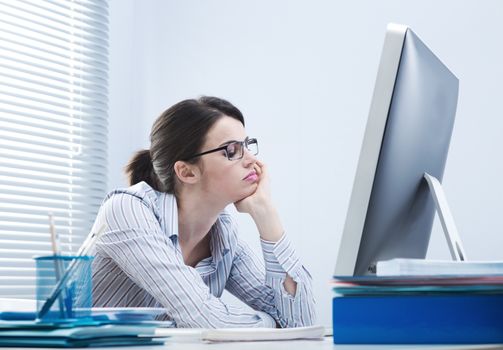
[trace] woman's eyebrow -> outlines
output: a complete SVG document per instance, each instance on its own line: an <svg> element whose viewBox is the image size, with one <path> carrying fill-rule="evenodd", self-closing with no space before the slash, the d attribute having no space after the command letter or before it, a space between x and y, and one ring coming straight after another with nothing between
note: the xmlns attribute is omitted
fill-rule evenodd
<svg viewBox="0 0 503 350"><path fill-rule="evenodd" d="M219 145L218 147L223 147L221 146L227 145L234 142L239 142L236 140L231 140L227 141Z"/></svg>
<svg viewBox="0 0 503 350"><path fill-rule="evenodd" d="M229 144L233 142L240 142L242 141L234 140L231 140L227 141L223 143L218 146L219 147ZM247 137L248 139L248 135L246 138L245 136L245 141Z"/></svg>

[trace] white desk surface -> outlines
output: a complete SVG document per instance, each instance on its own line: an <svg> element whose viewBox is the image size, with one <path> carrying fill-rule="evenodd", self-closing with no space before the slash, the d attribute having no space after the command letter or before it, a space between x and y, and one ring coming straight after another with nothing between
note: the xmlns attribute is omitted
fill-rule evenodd
<svg viewBox="0 0 503 350"><path fill-rule="evenodd" d="M277 350L371 350L399 349L414 350L447 350L454 349L456 350L503 349L503 345L453 345L449 346L443 345L333 345L333 337L326 337L322 340L304 340L284 341L262 342L240 342L218 343L186 342L181 342L174 340L168 340L164 346L154 346L148 347L148 350L162 350L166 349L179 350L218 350L225 349L254 350L258 349ZM112 348L107 349L112 350Z"/></svg>
<svg viewBox="0 0 503 350"><path fill-rule="evenodd" d="M205 343L201 341L173 339L169 340L163 345L152 346L124 347L114 347L92 348L94 350L102 349L107 350L169 350L219 350L224 349L255 350L259 349L270 350L364 350L396 350L400 349L411 350L460 350L503 349L503 345L334 345L331 337L325 337L325 340L308 340L261 342L240 342L218 343ZM30 349L32 350L37 348L1 348L1 350L7 349L16 350ZM47 349L62 350L55 348L45 348Z"/></svg>

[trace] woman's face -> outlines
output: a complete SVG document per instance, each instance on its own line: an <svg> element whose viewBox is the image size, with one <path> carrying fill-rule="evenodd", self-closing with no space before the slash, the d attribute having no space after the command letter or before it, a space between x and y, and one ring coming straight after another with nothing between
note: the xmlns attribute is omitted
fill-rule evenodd
<svg viewBox="0 0 503 350"><path fill-rule="evenodd" d="M203 169L201 183L203 191L220 202L233 203L246 197L254 193L257 187L258 177L245 178L254 170L257 159L245 147L243 158L230 161L227 157L225 150L220 151L201 156L200 161ZM201 152L221 147L231 141L244 141L247 136L243 125L236 119L229 117L221 117L209 131L203 146Z"/></svg>

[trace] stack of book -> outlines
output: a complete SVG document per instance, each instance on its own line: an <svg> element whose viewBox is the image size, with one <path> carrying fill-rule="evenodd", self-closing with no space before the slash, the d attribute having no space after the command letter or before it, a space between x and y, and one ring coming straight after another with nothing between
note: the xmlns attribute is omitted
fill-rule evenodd
<svg viewBox="0 0 503 350"><path fill-rule="evenodd" d="M77 319L54 322L38 322L34 320L35 313L25 312L0 312L0 346L47 347L80 347L150 345L163 344L166 336L159 336L155 331L160 327L168 327L173 326L172 322L166 322L156 321L152 316L157 313L156 309L133 309L94 309L91 317L83 319Z"/></svg>
<svg viewBox="0 0 503 350"><path fill-rule="evenodd" d="M343 344L458 344L503 343L503 318L500 313L503 308L503 263L483 263L432 262L404 260L396 260L377 265L377 276L334 276L333 285L333 327L334 343Z"/></svg>

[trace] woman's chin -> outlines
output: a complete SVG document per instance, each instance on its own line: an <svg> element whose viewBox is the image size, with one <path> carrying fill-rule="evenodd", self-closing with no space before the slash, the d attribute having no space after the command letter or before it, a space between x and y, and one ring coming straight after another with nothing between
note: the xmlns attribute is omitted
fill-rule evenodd
<svg viewBox="0 0 503 350"><path fill-rule="evenodd" d="M244 191L242 191L237 195L236 196L236 200L233 202L236 202L244 199L250 196L254 193L256 189L255 188L251 188Z"/></svg>

